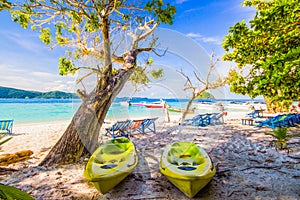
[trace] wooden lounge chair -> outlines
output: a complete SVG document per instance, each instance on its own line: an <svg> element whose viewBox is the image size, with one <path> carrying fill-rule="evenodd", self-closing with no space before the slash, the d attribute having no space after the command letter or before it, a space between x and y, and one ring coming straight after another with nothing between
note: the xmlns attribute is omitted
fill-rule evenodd
<svg viewBox="0 0 300 200"><path fill-rule="evenodd" d="M129 125L131 124L131 120L127 120L125 121L118 121L109 128L106 128L106 133L103 135L107 136L109 133L112 138L113 138L125 136L126 137L128 136L126 130L127 130Z"/></svg>
<svg viewBox="0 0 300 200"><path fill-rule="evenodd" d="M5 133L12 134L12 132L13 120L0 120L0 131L1 131L0 133ZM6 132L3 132L4 131Z"/></svg>

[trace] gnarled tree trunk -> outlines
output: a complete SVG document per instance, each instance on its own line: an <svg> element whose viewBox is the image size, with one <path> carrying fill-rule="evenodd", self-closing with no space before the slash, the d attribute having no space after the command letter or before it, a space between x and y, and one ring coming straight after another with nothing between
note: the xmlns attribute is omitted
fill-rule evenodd
<svg viewBox="0 0 300 200"><path fill-rule="evenodd" d="M119 93L132 73L133 72L133 68L126 70L122 69L111 79L107 80L106 84L102 84L102 88L99 80L98 84L95 88L83 101L81 105L75 114L70 124L62 136L42 162L41 161L40 166L48 166L56 164L64 164L73 163L77 161L82 155L85 149L91 153L96 149L98 141L100 130L105 118L109 108L112 103L114 99Z"/></svg>

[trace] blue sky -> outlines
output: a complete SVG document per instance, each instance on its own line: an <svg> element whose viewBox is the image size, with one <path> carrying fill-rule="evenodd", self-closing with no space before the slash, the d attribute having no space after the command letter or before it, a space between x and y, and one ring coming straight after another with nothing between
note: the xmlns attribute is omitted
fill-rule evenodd
<svg viewBox="0 0 300 200"><path fill-rule="evenodd" d="M74 90L76 77L70 76L64 77L58 76L57 59L64 54L60 49L49 50L38 38L37 34L29 30L25 30L18 25L12 22L7 12L1 12L0 15L0 67L1 73L0 86L12 87L29 90L46 91L55 90L68 91L73 92ZM170 29L191 39L199 45L203 47L206 52L210 53L213 49L219 58L224 53L221 44L224 37L228 32L229 27L244 19L249 20L253 18L255 13L254 9L242 7L241 0L176 0L171 2L176 6L177 12L173 26L165 25L161 27ZM225 74L228 69L228 65L220 68L220 74ZM241 97L233 95L226 91L226 97ZM189 49L182 49L186 52L189 52Z"/></svg>

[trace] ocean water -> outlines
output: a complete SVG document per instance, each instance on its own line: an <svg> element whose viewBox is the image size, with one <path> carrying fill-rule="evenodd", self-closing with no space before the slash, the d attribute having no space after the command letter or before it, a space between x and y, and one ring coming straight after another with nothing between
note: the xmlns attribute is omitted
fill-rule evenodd
<svg viewBox="0 0 300 200"><path fill-rule="evenodd" d="M71 120L81 103L81 100L77 99L0 99L0 119L13 119L14 123L21 124L33 123L50 122L55 122ZM143 106L124 106L123 103L130 99L126 98L117 98L113 103L107 114L107 120L134 119L148 117L159 117L163 118L166 116L165 109L150 109ZM187 99L166 99L167 104L173 107L184 109L188 101ZM217 106L212 108L206 105L199 107L195 104L197 108L196 113L203 113L212 112L218 110ZM149 103L159 101L159 99L136 98L132 98L130 102L144 102ZM227 105L231 100L220 100L216 101L198 100L199 102L204 101L215 104L219 101ZM238 111L246 108L232 107L227 110ZM238 103L244 103L250 100L233 100ZM177 115L181 115L181 113L171 113Z"/></svg>

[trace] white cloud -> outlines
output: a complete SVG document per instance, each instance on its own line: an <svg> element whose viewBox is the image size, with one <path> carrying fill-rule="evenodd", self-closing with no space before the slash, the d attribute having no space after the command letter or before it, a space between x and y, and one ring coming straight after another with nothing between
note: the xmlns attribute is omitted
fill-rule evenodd
<svg viewBox="0 0 300 200"><path fill-rule="evenodd" d="M0 86L18 88L16 89L21 89L39 91L45 92L50 91L56 91L54 90L69 92L74 92L76 82L75 80L76 76L60 76L57 74L39 71L32 71L24 69L20 69L16 67L11 65L9 66L4 64L0 64L0 70L2 71L1 76L0 82Z"/></svg>
<svg viewBox="0 0 300 200"><path fill-rule="evenodd" d="M222 38L217 36L215 37L207 37L202 35L198 33L190 33L186 34L186 36L190 37L197 41L200 41L206 43L213 43L218 45L222 44Z"/></svg>

